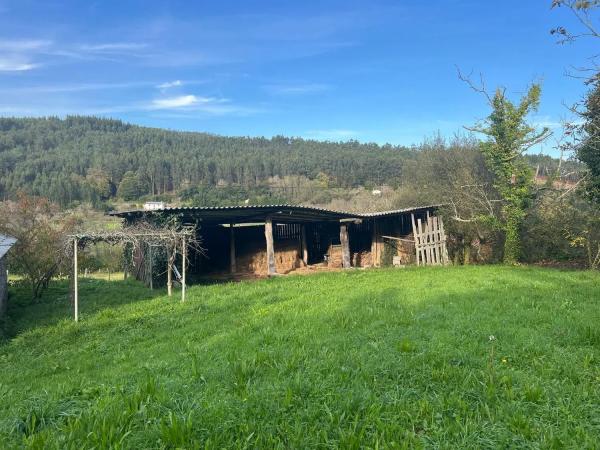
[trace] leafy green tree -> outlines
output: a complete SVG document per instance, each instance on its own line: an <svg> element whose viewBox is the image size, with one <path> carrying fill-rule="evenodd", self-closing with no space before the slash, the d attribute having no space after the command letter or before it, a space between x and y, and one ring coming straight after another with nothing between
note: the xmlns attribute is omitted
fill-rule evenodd
<svg viewBox="0 0 600 450"><path fill-rule="evenodd" d="M119 185L117 193L118 196L127 201L134 200L143 194L143 193L139 179L134 172L130 171L125 174Z"/></svg>
<svg viewBox="0 0 600 450"><path fill-rule="evenodd" d="M488 94L484 86L477 86L468 79L461 76L476 92L484 94L492 111L486 119L468 130L484 135L487 139L479 145L488 167L495 177L493 185L502 198L502 207L499 215L489 215L480 219L489 221L505 233L503 260L505 264L516 264L521 256L521 229L529 203L533 196L533 173L524 156L525 151L545 140L551 134L547 128L539 131L527 122L528 115L538 109L540 100L541 88L539 84L533 83L517 105L507 98L505 89L498 88L493 96Z"/></svg>
<svg viewBox="0 0 600 450"><path fill-rule="evenodd" d="M9 255L9 264L15 273L23 275L30 287L34 299L39 298L63 263L65 254L63 250L66 235L75 225L74 221L66 218L60 213L56 205L41 197L31 197L21 193L16 201L8 201L0 203L0 232L17 238L17 242Z"/></svg>
<svg viewBox="0 0 600 450"><path fill-rule="evenodd" d="M580 144L576 146L576 152L577 158L587 166L587 171L583 183L583 191L588 198L600 205L600 73L596 79L584 103L585 109L579 114L584 121L580 130L581 140Z"/></svg>

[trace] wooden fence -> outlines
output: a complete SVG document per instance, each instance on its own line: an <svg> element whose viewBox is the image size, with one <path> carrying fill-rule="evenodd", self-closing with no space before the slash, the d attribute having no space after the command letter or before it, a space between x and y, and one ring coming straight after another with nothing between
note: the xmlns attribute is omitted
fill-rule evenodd
<svg viewBox="0 0 600 450"><path fill-rule="evenodd" d="M446 243L446 236L444 230L443 221L441 217L431 216L427 212L427 218L424 224L420 218L415 221L414 213L411 216L415 247L417 265L447 265L449 261Z"/></svg>

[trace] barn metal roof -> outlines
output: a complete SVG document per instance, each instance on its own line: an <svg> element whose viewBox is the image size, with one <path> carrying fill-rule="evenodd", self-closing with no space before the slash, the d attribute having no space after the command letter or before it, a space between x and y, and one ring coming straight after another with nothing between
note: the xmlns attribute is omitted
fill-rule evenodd
<svg viewBox="0 0 600 450"><path fill-rule="evenodd" d="M138 218L151 217L157 213L181 214L184 219L192 220L199 219L203 222L214 223L253 223L263 221L270 216L278 222L302 222L325 221L337 221L345 219L353 219L372 218L397 215L434 209L440 205L432 205L385 211L365 213L359 213L314 207L283 204L277 205L251 205L229 206L201 206L179 207L168 207L151 210L138 209L123 211L113 211L108 215L132 219Z"/></svg>
<svg viewBox="0 0 600 450"><path fill-rule="evenodd" d="M13 238L13 237L1 234L0 235L0 258L4 257L4 256L17 241L17 239Z"/></svg>

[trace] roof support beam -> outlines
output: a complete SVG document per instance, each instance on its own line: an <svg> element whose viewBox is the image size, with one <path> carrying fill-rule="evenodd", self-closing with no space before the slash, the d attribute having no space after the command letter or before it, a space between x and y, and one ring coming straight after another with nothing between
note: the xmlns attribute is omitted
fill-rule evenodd
<svg viewBox="0 0 600 450"><path fill-rule="evenodd" d="M275 259L275 255L273 235L273 225L272 220L269 216L266 220L265 225L266 250L267 254L267 274L270 276L276 275Z"/></svg>
<svg viewBox="0 0 600 450"><path fill-rule="evenodd" d="M302 259L304 266L308 266L308 252L306 234L306 227L303 223L301 226L301 243L302 255Z"/></svg>
<svg viewBox="0 0 600 450"><path fill-rule="evenodd" d="M342 249L342 268L349 268L351 267L349 242L347 224L340 224L340 241Z"/></svg>
<svg viewBox="0 0 600 450"><path fill-rule="evenodd" d="M234 223L230 224L230 273L232 274L236 273L237 269L236 264L235 238Z"/></svg>

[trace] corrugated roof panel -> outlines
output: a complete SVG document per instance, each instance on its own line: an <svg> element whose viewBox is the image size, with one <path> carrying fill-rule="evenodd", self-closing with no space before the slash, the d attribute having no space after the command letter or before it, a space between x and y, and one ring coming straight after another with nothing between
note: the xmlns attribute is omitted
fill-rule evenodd
<svg viewBox="0 0 600 450"><path fill-rule="evenodd" d="M13 237L1 234L0 235L0 258L4 257L4 256L17 241L17 239L13 238Z"/></svg>
<svg viewBox="0 0 600 450"><path fill-rule="evenodd" d="M134 209L136 210L116 211L110 212L109 215L123 217L130 215L134 215L151 214L163 212L217 212L221 211L225 212L238 213L242 216L248 217L250 212L254 211L266 214L275 214L280 213L282 208L289 211L291 217L300 216L304 213L316 216L322 215L324 219L366 218L370 218L395 215L415 211L430 209L439 207L442 205L432 205L385 211L365 213L358 213L346 211L340 211L317 207L302 206L286 204L280 204L278 205L251 205L229 206L200 206L168 207L152 210Z"/></svg>

